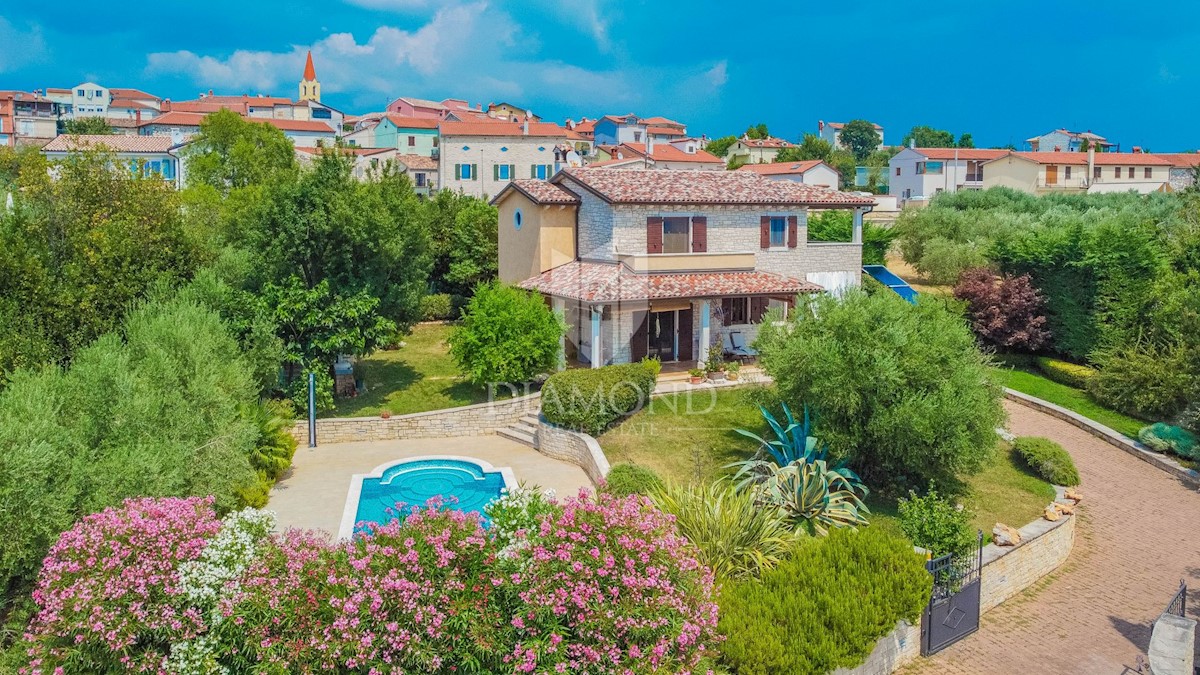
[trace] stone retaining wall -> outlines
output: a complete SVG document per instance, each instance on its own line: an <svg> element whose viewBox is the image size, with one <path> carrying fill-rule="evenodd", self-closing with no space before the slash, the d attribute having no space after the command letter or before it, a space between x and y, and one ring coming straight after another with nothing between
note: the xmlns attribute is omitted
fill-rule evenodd
<svg viewBox="0 0 1200 675"><path fill-rule="evenodd" d="M610 467L607 458L595 438L590 435L573 431L552 424L539 415L539 423L535 444L538 451L550 457L572 463L581 467L596 486L607 476Z"/></svg>
<svg viewBox="0 0 1200 675"><path fill-rule="evenodd" d="M512 425L523 416L536 414L540 407L540 392L531 395L500 401L391 417L326 418L317 420L317 445L365 441L399 440L482 435L494 434L496 429ZM302 420L295 423L290 431L303 448L308 442L307 421Z"/></svg>
<svg viewBox="0 0 1200 675"><path fill-rule="evenodd" d="M1064 421L1085 431L1103 441L1135 456L1189 483L1194 487L1200 487L1200 472L1187 468L1168 456L1153 452L1137 441L1133 440L1106 426L1070 410L1044 400L1010 389L1005 388L1005 396L1009 400Z"/></svg>

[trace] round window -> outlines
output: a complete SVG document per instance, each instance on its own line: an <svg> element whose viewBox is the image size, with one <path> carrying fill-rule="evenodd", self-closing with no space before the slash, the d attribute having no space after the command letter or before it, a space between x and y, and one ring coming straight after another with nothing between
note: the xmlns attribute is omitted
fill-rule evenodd
<svg viewBox="0 0 1200 675"><path fill-rule="evenodd" d="M514 225L515 229L520 230L523 223L523 215L520 209L517 209L514 213Z"/></svg>

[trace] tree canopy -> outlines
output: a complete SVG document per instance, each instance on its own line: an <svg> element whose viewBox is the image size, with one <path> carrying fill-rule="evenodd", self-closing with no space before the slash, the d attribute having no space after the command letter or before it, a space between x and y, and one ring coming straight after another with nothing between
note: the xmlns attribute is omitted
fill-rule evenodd
<svg viewBox="0 0 1200 675"><path fill-rule="evenodd" d="M878 148L881 143L881 136L875 128L874 124L866 120L858 119L846 123L838 135L838 139L842 146L849 150L857 162L865 160L867 156Z"/></svg>
<svg viewBox="0 0 1200 675"><path fill-rule="evenodd" d="M768 126L764 123L758 123L747 128L745 134L748 138L760 140L769 138L769 133Z"/></svg>
<svg viewBox="0 0 1200 675"><path fill-rule="evenodd" d="M832 145L827 141L811 133L806 133L799 144L784 148L778 152L774 161L781 162L816 160L828 161L833 150Z"/></svg>
<svg viewBox="0 0 1200 675"><path fill-rule="evenodd" d="M106 119L102 117L91 116L89 117L79 117L67 120L63 124L63 133L75 135L110 135L113 133L110 125Z"/></svg>
<svg viewBox="0 0 1200 675"><path fill-rule="evenodd" d="M280 170L293 170L296 166L295 153L291 141L277 128L267 124L246 119L232 111L224 110L206 116L201 122L200 131L188 147L188 185L193 186L206 185L228 195L230 190L265 183L271 175Z"/></svg>
<svg viewBox="0 0 1200 675"><path fill-rule="evenodd" d="M974 148L974 143L971 134L967 133L962 134L956 142L953 132L934 128L926 125L916 125L904 136L901 145L908 146L914 143L916 147L935 148Z"/></svg>
<svg viewBox="0 0 1200 675"><path fill-rule="evenodd" d="M737 142L738 137L731 135L710 140L703 148L708 152L718 157L724 157L731 146Z"/></svg>

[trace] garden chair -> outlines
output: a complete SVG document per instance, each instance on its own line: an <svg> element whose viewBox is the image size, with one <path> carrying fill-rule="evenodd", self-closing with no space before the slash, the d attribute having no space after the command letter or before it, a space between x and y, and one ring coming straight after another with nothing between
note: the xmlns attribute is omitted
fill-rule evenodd
<svg viewBox="0 0 1200 675"><path fill-rule="evenodd" d="M728 336L733 348L733 353L741 357L752 359L758 357L758 352L746 344L743 334L739 331L731 331Z"/></svg>

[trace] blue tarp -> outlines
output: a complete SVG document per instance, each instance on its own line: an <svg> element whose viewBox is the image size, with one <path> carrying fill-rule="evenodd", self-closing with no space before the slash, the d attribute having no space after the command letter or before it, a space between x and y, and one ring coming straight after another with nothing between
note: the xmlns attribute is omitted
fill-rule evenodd
<svg viewBox="0 0 1200 675"><path fill-rule="evenodd" d="M895 292L910 303L915 303L918 293L909 284L882 265L864 265L863 271Z"/></svg>

